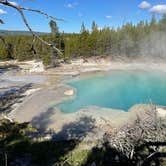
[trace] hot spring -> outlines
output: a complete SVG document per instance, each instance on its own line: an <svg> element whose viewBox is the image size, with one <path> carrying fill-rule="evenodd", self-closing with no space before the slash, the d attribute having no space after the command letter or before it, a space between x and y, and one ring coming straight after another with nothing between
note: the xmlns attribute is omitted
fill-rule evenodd
<svg viewBox="0 0 166 166"><path fill-rule="evenodd" d="M71 81L67 83L76 89L76 93L74 97L64 101L58 105L58 106L62 112L67 113L75 112L83 108L92 106L103 107L101 108L121 109L127 112L134 104L150 104L150 103L166 106L166 73L157 71L142 71L134 70L132 71L112 71L105 73L99 74L89 77Z"/></svg>

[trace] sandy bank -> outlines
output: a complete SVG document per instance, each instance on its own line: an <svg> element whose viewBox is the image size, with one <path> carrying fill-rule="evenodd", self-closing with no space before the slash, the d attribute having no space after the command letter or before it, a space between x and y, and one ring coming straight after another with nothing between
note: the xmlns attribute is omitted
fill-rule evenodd
<svg viewBox="0 0 166 166"><path fill-rule="evenodd" d="M64 86L59 86L61 87L40 90L24 100L22 104L19 107L8 114L8 117L15 120L19 122L31 122L33 126L37 128L42 132L47 132L51 130L54 131L54 139L58 140L63 139L84 138L84 140L101 139L104 133L109 132L114 128L118 128L122 126L127 123L134 121L137 117L137 115L144 116L145 112L155 108L154 106L148 105L137 105L131 108L128 113L122 110L106 109L107 108L91 107L82 109L74 113L66 114L60 111L56 106L60 101L70 98L63 93L71 88L70 87ZM162 112L163 114L163 109ZM86 137L85 135L86 132Z"/></svg>
<svg viewBox="0 0 166 166"><path fill-rule="evenodd" d="M93 57L85 59L81 59L81 58L74 60L70 60L70 62L68 63L60 63L59 67L53 68L46 70L44 70L44 66L43 66L41 61L35 61L37 60L19 62L15 60L14 61L10 61L0 62L0 67L4 66L18 66L20 70L19 71L23 73L37 74L38 73L44 75L42 74L51 75L71 75L76 76L80 74L80 73L98 71L118 70L133 70L137 69L152 70L157 70L166 71L166 63L163 61L157 61L146 59L141 59L130 61L121 61L123 60L116 61L112 61L112 60L109 56L107 57Z"/></svg>

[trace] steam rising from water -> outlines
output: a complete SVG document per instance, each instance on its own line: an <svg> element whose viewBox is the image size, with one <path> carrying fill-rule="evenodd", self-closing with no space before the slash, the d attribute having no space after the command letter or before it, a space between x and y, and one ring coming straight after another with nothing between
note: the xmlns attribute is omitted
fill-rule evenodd
<svg viewBox="0 0 166 166"><path fill-rule="evenodd" d="M150 35L142 40L141 41L139 44L139 48L141 56L145 57L143 58L161 59L166 59L166 33L162 32L154 32L150 33Z"/></svg>
<svg viewBox="0 0 166 166"><path fill-rule="evenodd" d="M166 60L166 32L160 31L153 31L148 34L146 34L144 35L145 32L141 32L144 34L140 35L137 34L137 39L133 38L133 33L132 35L129 33L124 33L124 34L123 38L121 38L119 46L114 48L113 46L112 51L112 56L113 54L115 59L117 58L125 60L126 59L132 60L137 59L137 60L140 59L150 61L156 60L159 61Z"/></svg>

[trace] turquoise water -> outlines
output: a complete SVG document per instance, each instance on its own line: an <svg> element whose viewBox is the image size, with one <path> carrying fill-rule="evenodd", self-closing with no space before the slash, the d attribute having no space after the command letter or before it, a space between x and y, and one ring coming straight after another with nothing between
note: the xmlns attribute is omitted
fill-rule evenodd
<svg viewBox="0 0 166 166"><path fill-rule="evenodd" d="M90 106L96 106L100 107L118 109L122 109L126 111L134 105L137 104L152 103L160 105L166 105L166 73L153 71L149 72L145 71L110 71L112 72L105 73L98 75L93 76L89 78L72 81L68 84L72 86L76 89L76 96L59 104L58 106L62 112L66 113L75 112L82 108Z"/></svg>

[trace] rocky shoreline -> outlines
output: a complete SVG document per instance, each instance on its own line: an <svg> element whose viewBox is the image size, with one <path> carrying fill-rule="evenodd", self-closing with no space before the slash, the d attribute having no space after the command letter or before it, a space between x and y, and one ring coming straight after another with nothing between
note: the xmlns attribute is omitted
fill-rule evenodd
<svg viewBox="0 0 166 166"><path fill-rule="evenodd" d="M125 112L122 110L115 110L92 107L85 109L83 109L75 113L67 114L63 113L55 106L63 100L65 100L74 95L74 90L70 87L65 85L65 80L73 79L73 77L85 77L99 71L118 70L138 69L145 70L160 70L165 72L165 64L161 64L159 65L153 64L150 66L144 63L131 63L111 62L104 60L100 62L88 62L84 63L81 61L72 62L72 64L63 64L59 67L54 69L50 69L46 71L37 73L29 73L26 66L26 71L20 66L21 70L17 71L11 71L11 69L9 73L3 73L1 78L1 82L5 80L9 83L9 79L13 83L20 85L17 91L13 91L10 96L9 94L3 95L3 100L7 103L9 99L11 101L11 105L16 104L16 107L11 107L12 109L7 115L9 118L19 122L30 122L34 127L38 128L40 132L48 134L50 130L53 131L55 140L64 139L72 139L85 137L83 133L86 133L86 137L85 140L89 140L95 137L97 139L102 138L103 134L113 129L113 128L117 128L131 121L132 120L136 119L138 113L142 113L147 110L152 109L151 106L145 105L139 105L132 108L129 112ZM19 102L16 96L18 96L18 98L28 90L32 90L33 90L29 92L29 95L26 94L23 99ZM165 117L165 109L160 108L159 114ZM27 83L31 84L32 87L25 89L24 85L28 85ZM20 84L24 83L22 87ZM1 105L4 105L2 101ZM5 89L2 87L3 91Z"/></svg>
<svg viewBox="0 0 166 166"><path fill-rule="evenodd" d="M20 101L19 99L23 97L24 97L24 93L31 87L31 84L26 84L28 85L24 85L19 87L13 87L10 89L3 91L0 92L0 111L2 112L6 112L6 113L11 111L12 108L10 107L15 104L15 103Z"/></svg>

